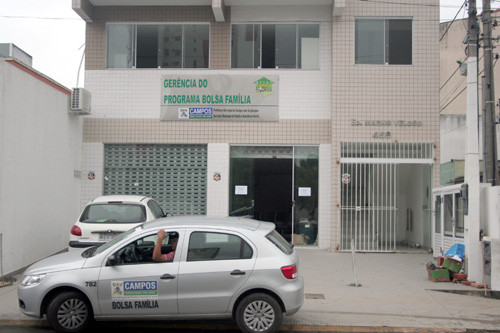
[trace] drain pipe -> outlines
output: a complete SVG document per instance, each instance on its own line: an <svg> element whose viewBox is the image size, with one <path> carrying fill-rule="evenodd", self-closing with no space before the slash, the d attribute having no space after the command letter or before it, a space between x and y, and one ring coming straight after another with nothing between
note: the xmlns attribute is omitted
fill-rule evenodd
<svg viewBox="0 0 500 333"><path fill-rule="evenodd" d="M349 286L359 287L362 285L358 283L356 270L355 261L355 248L354 243L355 245L354 238L352 238L351 240L351 244L352 262L354 279L354 283L349 284Z"/></svg>

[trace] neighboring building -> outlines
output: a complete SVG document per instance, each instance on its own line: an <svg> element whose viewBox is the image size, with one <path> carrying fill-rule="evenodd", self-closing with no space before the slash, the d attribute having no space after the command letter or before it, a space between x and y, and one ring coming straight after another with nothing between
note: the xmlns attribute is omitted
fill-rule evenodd
<svg viewBox="0 0 500 333"><path fill-rule="evenodd" d="M441 139L441 153L440 160L443 165L455 161L461 164L465 155L466 133L466 58L466 46L463 42L467 33L467 18L449 22L440 23L440 117ZM484 67L483 48L478 48L478 70L479 76L478 80L479 118L479 124L481 124L482 89L481 82ZM453 175L446 173L441 180L441 185L450 185L455 183ZM482 159L482 127L479 125L479 147L480 159ZM500 84L495 84L495 99L500 98ZM494 78L500 78L500 66L494 66ZM458 176L456 183L463 181L463 174ZM493 26L493 35L498 32L498 28ZM449 169L447 165L445 171L456 170L455 166ZM500 137L497 129L497 142ZM493 12L499 13L500 9ZM481 22L480 16L477 22ZM462 62L462 69L459 68ZM498 111L498 102L496 107Z"/></svg>
<svg viewBox="0 0 500 333"><path fill-rule="evenodd" d="M86 22L85 88L92 93L92 112L84 120L81 205L101 194L144 194L156 198L165 210L175 215L242 215L275 222L280 233L296 244L343 251L349 250L353 238L359 251L388 252L415 245L432 248L431 189L439 183L439 0L422 0L417 7L412 0L394 2L329 0L209 1L156 1L82 0L73 2L73 8Z"/></svg>
<svg viewBox="0 0 500 333"><path fill-rule="evenodd" d="M466 42L468 18L440 24L440 111L441 145L441 187L434 189L433 198L435 215L434 228L434 255L441 255L452 245L458 243L465 244L467 260L465 265L473 268L466 267L466 272L477 281L486 277L487 284L494 290L500 290L500 227L499 186L492 186L488 183L481 183L480 190L479 226L467 225L465 196L461 192L461 186L464 182L467 135L466 131L467 95L467 64ZM483 47L478 47L478 112L480 176L482 181L483 166L482 108L483 106L481 80L484 70ZM500 85L498 81L500 74L500 66L494 66L493 71L496 102L500 96ZM483 245L475 235L480 231L492 248L482 253ZM497 126L496 138L498 155L498 144L500 137ZM498 29L493 25L493 37L498 33ZM498 101L495 107L498 121ZM481 17L477 16L482 31ZM498 41L494 39L493 44L497 47ZM499 10L495 10L494 13L498 14Z"/></svg>
<svg viewBox="0 0 500 333"><path fill-rule="evenodd" d="M0 261L0 276L8 274L66 247L71 227L79 212L80 181L78 174L81 167L82 133L83 120L68 113L71 91L55 81L30 67L31 57L12 44L1 44L0 48L8 49L6 56L23 54L23 61L10 57L0 57Z"/></svg>

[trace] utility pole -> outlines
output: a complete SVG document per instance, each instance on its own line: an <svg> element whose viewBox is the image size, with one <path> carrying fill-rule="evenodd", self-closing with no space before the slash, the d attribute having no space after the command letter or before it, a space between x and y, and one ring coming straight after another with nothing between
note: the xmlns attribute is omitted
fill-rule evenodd
<svg viewBox="0 0 500 333"><path fill-rule="evenodd" d="M490 0L483 0L483 11L482 15L483 33L483 42L484 72L482 91L483 93L482 119L483 159L483 183L489 183L493 186L498 185L498 168L496 144L495 98L494 93L493 60L492 29L491 9Z"/></svg>
<svg viewBox="0 0 500 333"><path fill-rule="evenodd" d="M476 0L469 0L468 39L467 52L468 56L467 61L467 102L466 125L466 144L464 185L468 188L464 194L464 203L466 214L464 217L465 228L466 266L469 280L478 281L482 281L482 263L481 244L479 236L480 232L480 201L479 164L478 121L478 44L479 30L477 17Z"/></svg>

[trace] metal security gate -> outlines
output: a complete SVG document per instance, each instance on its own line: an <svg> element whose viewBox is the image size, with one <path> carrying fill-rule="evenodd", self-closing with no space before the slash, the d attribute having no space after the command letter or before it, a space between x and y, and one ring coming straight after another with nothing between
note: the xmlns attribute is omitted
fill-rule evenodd
<svg viewBox="0 0 500 333"><path fill-rule="evenodd" d="M398 198L400 189L398 183L398 175L401 170L400 166L404 164L418 164L433 165L433 147L431 143L392 143L342 142L341 147L341 231L340 247L342 251L351 250L351 240L355 239L355 251L380 252L392 252L396 250L398 221Z"/></svg>
<svg viewBox="0 0 500 333"><path fill-rule="evenodd" d="M207 145L175 145L153 144L105 144L104 187L103 191L105 195L114 194L127 194L151 196L161 205L165 212L175 215L206 215L207 159Z"/></svg>
<svg viewBox="0 0 500 333"><path fill-rule="evenodd" d="M341 211L342 231L341 244L342 250L350 250L351 239L355 239L356 251L385 252L395 250L395 237L397 217L397 164L368 164L342 163L342 200Z"/></svg>

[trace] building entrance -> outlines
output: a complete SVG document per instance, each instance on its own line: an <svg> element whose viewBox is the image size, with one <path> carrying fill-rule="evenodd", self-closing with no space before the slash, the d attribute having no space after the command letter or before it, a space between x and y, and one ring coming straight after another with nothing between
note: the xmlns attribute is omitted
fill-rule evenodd
<svg viewBox="0 0 500 333"><path fill-rule="evenodd" d="M424 143L342 143L341 176L340 182L341 190L341 251L349 251L353 245L356 251L377 252L391 252L411 248L423 248L430 249L432 245L431 212L432 162L432 146Z"/></svg>
<svg viewBox="0 0 500 333"><path fill-rule="evenodd" d="M312 245L316 243L318 222L317 216L318 206L318 147L261 147L233 146L231 150L231 159L230 167L231 171L230 200L229 214L233 216L242 216L275 223L277 231L289 241L297 245Z"/></svg>

